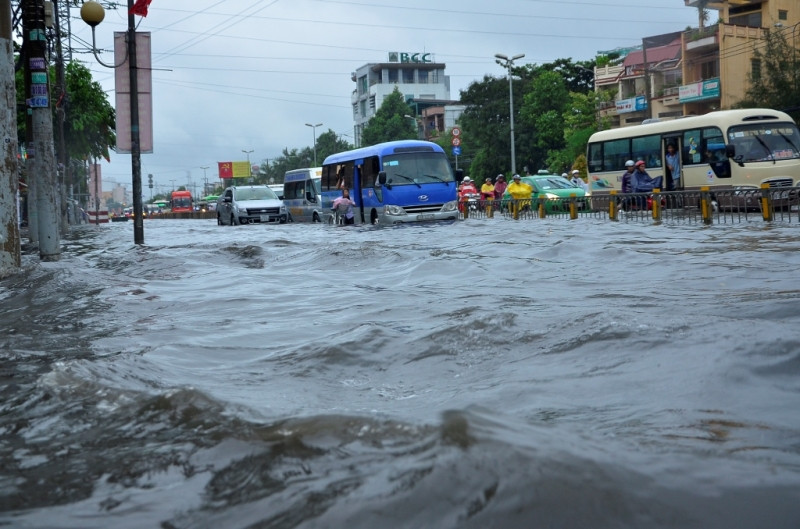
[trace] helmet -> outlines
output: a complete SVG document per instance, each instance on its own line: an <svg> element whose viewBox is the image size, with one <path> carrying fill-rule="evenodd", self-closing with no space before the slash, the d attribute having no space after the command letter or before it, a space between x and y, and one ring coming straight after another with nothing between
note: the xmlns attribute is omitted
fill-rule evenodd
<svg viewBox="0 0 800 529"><path fill-rule="evenodd" d="M463 178L463 182L471 182L471 178L468 176L467 176Z"/></svg>
<svg viewBox="0 0 800 529"><path fill-rule="evenodd" d="M580 174L580 171L578 170L573 170L572 173L573 175Z"/></svg>
<svg viewBox="0 0 800 529"><path fill-rule="evenodd" d="M626 167L633 167L635 164L636 163L632 160L627 160L625 164Z"/></svg>
<svg viewBox="0 0 800 529"><path fill-rule="evenodd" d="M501 173L497 175L497 179L498 178L505 176Z"/></svg>
<svg viewBox="0 0 800 529"><path fill-rule="evenodd" d="M520 179L520 175L518 174L514 174L513 177L513 179Z"/></svg>
<svg viewBox="0 0 800 529"><path fill-rule="evenodd" d="M568 178L568 174L566 173L562 173L562 174L561 176L566 178L567 176Z"/></svg>
<svg viewBox="0 0 800 529"><path fill-rule="evenodd" d="M637 161L635 165L638 167L639 166L644 166L646 165L644 161L640 160L638 161Z"/></svg>

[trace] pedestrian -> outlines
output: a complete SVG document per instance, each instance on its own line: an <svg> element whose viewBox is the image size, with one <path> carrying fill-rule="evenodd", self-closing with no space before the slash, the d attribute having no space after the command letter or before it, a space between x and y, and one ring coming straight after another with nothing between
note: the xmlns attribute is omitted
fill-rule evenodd
<svg viewBox="0 0 800 529"><path fill-rule="evenodd" d="M667 144L667 152L665 156L667 180L669 185L668 190L673 191L680 188L681 169L680 166L680 157L676 150L676 146L672 143Z"/></svg>
<svg viewBox="0 0 800 529"><path fill-rule="evenodd" d="M356 204L350 199L349 191L346 187L342 189L342 196L335 199L332 204L332 208L343 220L345 225L353 225L355 220L354 216L353 207Z"/></svg>

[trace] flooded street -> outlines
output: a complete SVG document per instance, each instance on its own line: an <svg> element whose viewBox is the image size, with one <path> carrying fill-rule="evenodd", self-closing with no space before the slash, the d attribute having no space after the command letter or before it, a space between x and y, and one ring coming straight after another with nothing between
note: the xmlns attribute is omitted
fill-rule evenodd
<svg viewBox="0 0 800 529"><path fill-rule="evenodd" d="M393 228L336 228L322 225L218 226L214 220L146 220L144 246L133 245L132 222L78 227L65 239L61 261L41 264L36 255L26 255L23 274L0 281L0 526L19 528L484 528L559 527L792 528L800 527L800 230L795 226L656 226L606 222L592 219L515 221L498 218Z"/></svg>

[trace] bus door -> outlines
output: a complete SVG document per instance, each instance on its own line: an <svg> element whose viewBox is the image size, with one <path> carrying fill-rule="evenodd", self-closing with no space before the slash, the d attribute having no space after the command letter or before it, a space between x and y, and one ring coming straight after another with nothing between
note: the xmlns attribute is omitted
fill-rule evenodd
<svg viewBox="0 0 800 529"><path fill-rule="evenodd" d="M352 198L356 203L356 207L360 221L363 225L364 221L365 198L362 191L365 186L363 181L364 175L363 169L364 159L359 159L355 161L355 165L353 177L353 187Z"/></svg>
<svg viewBox="0 0 800 529"><path fill-rule="evenodd" d="M679 173L682 171L684 159L685 159L682 138L680 133L669 135L664 135L662 139L662 166L664 169L664 181L662 184L663 190L680 190L683 186L683 179L678 175L678 179L677 186L673 184L673 176L667 166L666 157L669 145L673 146L678 157L679 163Z"/></svg>

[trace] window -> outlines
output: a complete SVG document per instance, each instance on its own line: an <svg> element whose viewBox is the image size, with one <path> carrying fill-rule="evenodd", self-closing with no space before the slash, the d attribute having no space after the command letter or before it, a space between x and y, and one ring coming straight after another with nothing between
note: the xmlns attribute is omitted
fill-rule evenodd
<svg viewBox="0 0 800 529"><path fill-rule="evenodd" d="M367 78L366 76L362 76L359 80L358 86L359 88L359 95L362 95L368 92L368 85Z"/></svg>
<svg viewBox="0 0 800 529"><path fill-rule="evenodd" d="M784 21L788 20L788 11L786 10L778 10L778 19L782 21Z"/></svg>
<svg viewBox="0 0 800 529"><path fill-rule="evenodd" d="M632 152L634 160L642 160L646 162L647 167L661 167L662 163L661 156L661 139L660 135L651 135L632 139Z"/></svg>
<svg viewBox="0 0 800 529"><path fill-rule="evenodd" d="M388 74L388 80L389 84L393 84L398 82L398 71L395 69L389 69Z"/></svg>
<svg viewBox="0 0 800 529"><path fill-rule="evenodd" d="M630 151L630 139L619 139L621 140L616 140L605 142L603 146L603 170L610 170L624 168L625 161L631 158Z"/></svg>
<svg viewBox="0 0 800 529"><path fill-rule="evenodd" d="M412 84L414 83L414 70L412 69L405 69L402 71L403 75L403 83Z"/></svg>
<svg viewBox="0 0 800 529"><path fill-rule="evenodd" d="M761 80L761 59L755 58L751 60L751 74L752 80Z"/></svg>
<svg viewBox="0 0 800 529"><path fill-rule="evenodd" d="M683 136L683 150L681 158L684 165L688 165L706 163L710 160L725 160L725 146L724 137L721 130L717 127L707 127L703 129L696 129L684 131Z"/></svg>
<svg viewBox="0 0 800 529"><path fill-rule="evenodd" d="M708 61L700 64L701 75L701 79L711 79L719 76L718 70L718 66L717 61Z"/></svg>
<svg viewBox="0 0 800 529"><path fill-rule="evenodd" d="M418 79L420 84L427 84L428 82L428 71L426 70L420 70L418 73Z"/></svg>

